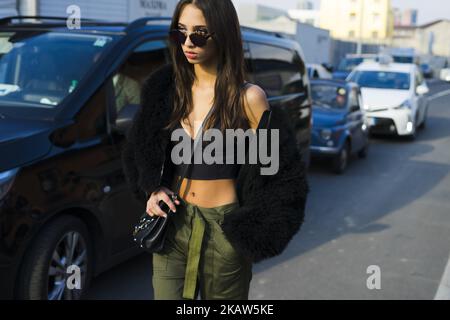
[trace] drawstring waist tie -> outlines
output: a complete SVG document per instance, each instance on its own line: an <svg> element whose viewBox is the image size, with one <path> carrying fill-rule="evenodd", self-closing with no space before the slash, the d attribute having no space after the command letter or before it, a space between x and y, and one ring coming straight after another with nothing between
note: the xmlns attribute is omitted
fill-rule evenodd
<svg viewBox="0 0 450 320"><path fill-rule="evenodd" d="M234 207L239 206L237 202L227 204L211 208L201 207L179 198L182 205L185 209L185 214L191 219L192 231L188 244L188 252L183 294L183 298L190 299L195 299L195 295L197 283L199 265L206 225L208 220L223 221L223 212Z"/></svg>

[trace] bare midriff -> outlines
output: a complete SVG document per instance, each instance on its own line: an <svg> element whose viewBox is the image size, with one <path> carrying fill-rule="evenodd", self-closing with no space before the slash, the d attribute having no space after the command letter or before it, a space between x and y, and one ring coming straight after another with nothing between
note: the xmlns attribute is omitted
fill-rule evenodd
<svg viewBox="0 0 450 320"><path fill-rule="evenodd" d="M184 178L180 187L179 196L184 200L190 203L206 208L210 208L236 202L238 202L235 185L236 181L235 179L225 179L203 180ZM176 176L172 184L172 191L175 187L175 183L179 177Z"/></svg>

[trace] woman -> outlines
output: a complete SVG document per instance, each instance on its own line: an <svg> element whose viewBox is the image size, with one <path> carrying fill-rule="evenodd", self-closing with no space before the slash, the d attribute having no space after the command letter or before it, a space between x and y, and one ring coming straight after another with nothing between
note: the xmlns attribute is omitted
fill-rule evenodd
<svg viewBox="0 0 450 320"><path fill-rule="evenodd" d="M155 299L195 299L199 292L203 299L248 299L250 282L252 277L252 264L281 253L302 224L308 188L304 167L299 154L292 129L281 111L273 109L268 123L269 105L264 91L258 86L245 82L244 61L240 28L236 12L231 0L180 0L175 9L171 26L171 54L173 63L159 68L148 77L143 86L141 96L142 107L137 114L129 131L123 154L124 168L127 179L137 198L145 202L148 215L165 215L158 205L161 199L173 210L163 252L153 254L153 283ZM220 164L192 163L187 177L182 180L178 200L173 203L170 197L183 166L174 161L174 148L173 133L177 130L192 142L200 137L199 126L204 121L204 130L211 129L250 129L258 135L259 129L266 127L279 131L278 147L274 151L278 157L278 169L275 174L261 175L262 163L226 163ZM228 148L221 155L228 158ZM235 150L245 146L236 144Z"/></svg>

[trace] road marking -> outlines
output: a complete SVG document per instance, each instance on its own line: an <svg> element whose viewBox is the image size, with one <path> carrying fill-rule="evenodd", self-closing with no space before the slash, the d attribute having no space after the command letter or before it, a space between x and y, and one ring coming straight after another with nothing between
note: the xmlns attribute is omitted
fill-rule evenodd
<svg viewBox="0 0 450 320"><path fill-rule="evenodd" d="M450 90L446 90L441 92L440 92L433 95L429 97L429 100L435 100L435 99L443 97L447 95L450 95Z"/></svg>
<svg viewBox="0 0 450 320"><path fill-rule="evenodd" d="M450 300L450 257L449 257L444 273L441 280L437 291L435 295L434 300Z"/></svg>

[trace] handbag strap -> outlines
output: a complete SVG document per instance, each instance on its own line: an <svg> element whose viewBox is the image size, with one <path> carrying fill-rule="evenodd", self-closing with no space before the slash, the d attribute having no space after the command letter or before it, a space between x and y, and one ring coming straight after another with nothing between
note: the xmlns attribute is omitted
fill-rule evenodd
<svg viewBox="0 0 450 320"><path fill-rule="evenodd" d="M214 108L215 107L211 107L205 118L202 122L197 135L196 136L194 142L194 146L195 147L191 148L191 153L190 162L186 165L185 166L180 174L174 190L173 191L177 196L178 194L181 186L182 180L186 177L188 169L191 167L193 157L195 152L198 148L199 143L200 139L198 139L202 136L203 132L203 128L204 124L206 121L210 116Z"/></svg>

